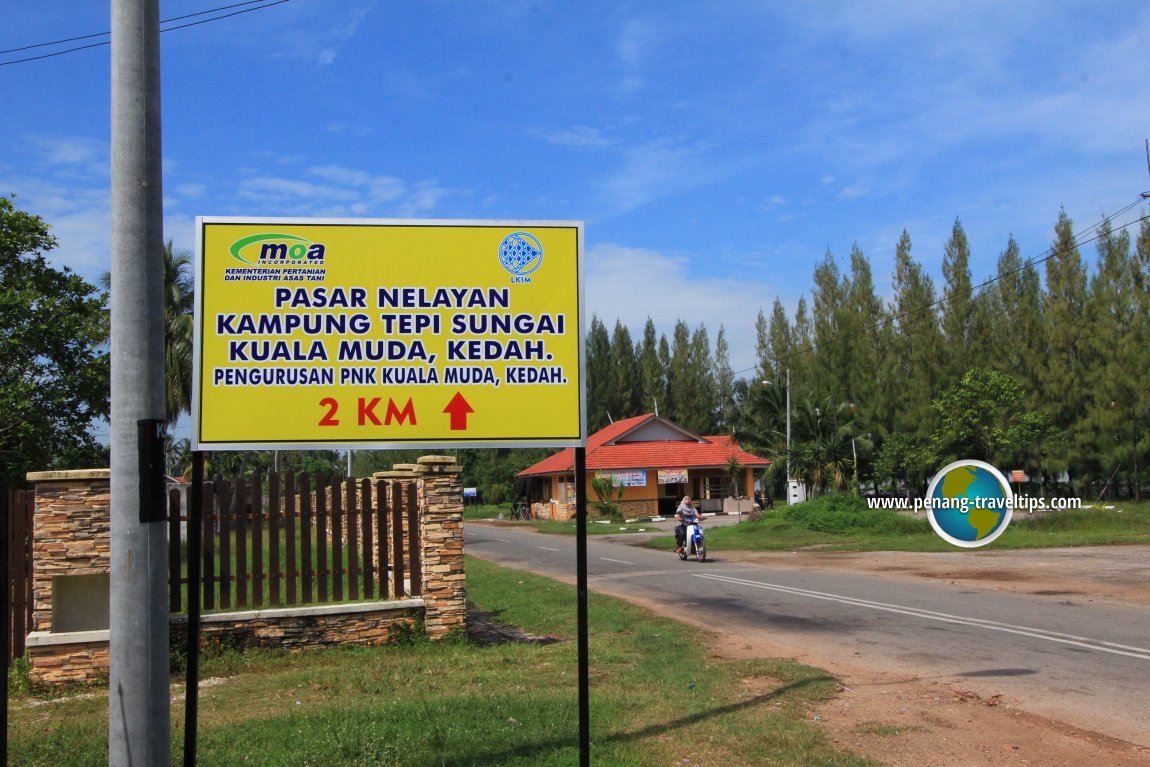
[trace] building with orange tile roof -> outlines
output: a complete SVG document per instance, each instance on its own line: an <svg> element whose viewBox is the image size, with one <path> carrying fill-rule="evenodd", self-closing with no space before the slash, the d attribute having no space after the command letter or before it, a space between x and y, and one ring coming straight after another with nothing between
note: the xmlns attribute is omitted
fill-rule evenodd
<svg viewBox="0 0 1150 767"><path fill-rule="evenodd" d="M613 423L589 437L586 450L587 484L591 503L597 500L590 481L597 476L609 476L624 488L622 498L614 501L626 517L663 515L670 516L684 495L690 495L703 512L724 511L724 500L739 496L749 496L753 493L755 471L765 470L772 462L746 452L732 436L699 436L667 419L654 414L645 414ZM574 510L574 450L567 448L520 472L517 477L525 481L527 497L536 515L548 518L569 519ZM733 488L730 470L733 457L742 468L738 488Z"/></svg>

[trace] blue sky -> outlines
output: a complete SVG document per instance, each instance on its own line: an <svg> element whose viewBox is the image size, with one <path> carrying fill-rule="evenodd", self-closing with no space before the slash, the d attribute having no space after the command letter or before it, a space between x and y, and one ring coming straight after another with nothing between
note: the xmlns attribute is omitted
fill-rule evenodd
<svg viewBox="0 0 1150 767"><path fill-rule="evenodd" d="M958 216L971 240L974 278L988 277L1012 232L1026 257L1042 256L1063 206L1081 230L1150 189L1144 141L1150 133L1150 4L1143 2L631 2L290 0L286 4L162 35L165 231L178 247L193 248L196 215L552 219L586 221L588 308L611 326L618 317L638 336L648 315L668 337L676 319L726 330L736 370L754 366L754 318L778 297L790 308L810 289L813 268L829 248L845 267L853 243L869 255L880 290L888 296L895 244L903 228L938 285L943 247ZM101 47L0 69L4 148L0 155L0 191L53 224L60 245L51 258L93 280L109 266L109 48ZM7 0L0 9L0 49L108 30L108 4L87 0ZM169 0L160 5L164 19L228 4L223 0ZM0 62L58 49L0 55Z"/></svg>

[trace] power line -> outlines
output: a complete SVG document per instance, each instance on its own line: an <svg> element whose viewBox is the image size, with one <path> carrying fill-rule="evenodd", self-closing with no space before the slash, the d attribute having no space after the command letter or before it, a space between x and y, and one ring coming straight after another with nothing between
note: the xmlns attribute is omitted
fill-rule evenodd
<svg viewBox="0 0 1150 767"><path fill-rule="evenodd" d="M261 10L285 3L290 0L249 0L242 2L161 20L161 25L250 5L256 6L189 23L163 28L160 32L168 32L208 23L255 11ZM50 58L87 49L110 45L109 39L49 53L4 62L0 62L0 67ZM111 32L101 32L19 47L0 51L0 55L8 54L45 47L49 47L66 43L108 36Z"/></svg>
<svg viewBox="0 0 1150 767"><path fill-rule="evenodd" d="M923 306L913 308L899 315L893 315L854 332L832 338L818 344L813 344L805 348L793 351L774 359L778 364L801 355L878 330L886 325L905 319L919 313L936 309L956 299L973 293L1004 278L1017 274L1069 251L1057 250L1053 245L1041 256L1029 259L1015 269L988 279L977 285ZM1095 232L1114 218L1127 212L1141 203L1144 198L1141 194L1138 199L1113 214L1104 218L1075 236L1073 249L1100 240L1102 235ZM1136 224L1150 220L1150 215L1142 215L1134 220L1121 225L1110 231L1120 231ZM754 370L755 366L732 373L736 375Z"/></svg>
<svg viewBox="0 0 1150 767"><path fill-rule="evenodd" d="M11 49L4 50L0 50L0 55L20 52L37 48L58 45L65 43L94 38L108 36L111 32L103 32L67 38L48 42L33 44Z"/></svg>
<svg viewBox="0 0 1150 767"><path fill-rule="evenodd" d="M289 2L289 0L276 0L257 7L242 10L199 21L162 29L163 33L200 25L255 11L261 10ZM201 14L194 14L177 18L189 18L193 15L203 15ZM169 21L179 20L173 19Z"/></svg>
<svg viewBox="0 0 1150 767"><path fill-rule="evenodd" d="M65 38L49 42L38 43L0 51L0 55L19 52L36 48L45 47L110 35L110 31ZM247 0L247 1L217 8L162 20L160 23L167 23L203 15L242 6L266 2L269 0Z"/></svg>
<svg viewBox="0 0 1150 767"><path fill-rule="evenodd" d="M911 309L899 315L892 316L846 336L834 338L822 344L813 346L806 350L794 352L787 357L814 350L822 346L851 338L857 335L879 329L884 325L904 319L918 313L938 308L961 297L972 295L983 288L1007 277L1015 275L1049 260L1057 255L1062 255L1069 251L1056 251L1052 245L1043 256L1030 259L1024 262L1018 267L1002 274L987 279L981 283L949 296L945 296L930 304ZM1107 217L1078 235L1074 239L1074 248L1094 242L1101 238L1101 233L1083 240L1089 233L1097 231L1111 217ZM1119 226L1118 230L1124 229L1145 220L1150 217L1144 216ZM1114 216L1121 215L1135 206L1135 202L1118 211Z"/></svg>

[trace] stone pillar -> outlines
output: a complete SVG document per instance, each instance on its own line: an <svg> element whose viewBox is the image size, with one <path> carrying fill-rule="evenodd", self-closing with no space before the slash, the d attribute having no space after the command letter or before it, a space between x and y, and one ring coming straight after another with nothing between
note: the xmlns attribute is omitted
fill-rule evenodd
<svg viewBox="0 0 1150 767"><path fill-rule="evenodd" d="M33 524L33 622L27 645L34 680L50 684L97 681L106 678L108 663L108 577L110 569L110 471L106 469L28 473L27 480L35 484L36 502Z"/></svg>
<svg viewBox="0 0 1150 767"><path fill-rule="evenodd" d="M391 510L396 503L404 504L404 499L392 498L393 482L410 483L418 479L418 464L395 464L390 471L375 472L372 476L372 488L374 508L373 519L377 519L383 502L388 505L387 528L387 540L382 543L388 554L389 568L394 568L397 557L401 557L404 564L405 581L410 579L410 564L405 535L404 539L405 543L401 551L395 552ZM374 566L378 568L378 547L373 555ZM403 523L406 531L406 516Z"/></svg>
<svg viewBox="0 0 1150 767"><path fill-rule="evenodd" d="M420 521L420 534L422 569L422 594L426 607L425 625L428 638L440 639L465 629L466 602L463 546L463 506L461 470L452 456L424 456L419 459L416 468L419 478L421 508Z"/></svg>

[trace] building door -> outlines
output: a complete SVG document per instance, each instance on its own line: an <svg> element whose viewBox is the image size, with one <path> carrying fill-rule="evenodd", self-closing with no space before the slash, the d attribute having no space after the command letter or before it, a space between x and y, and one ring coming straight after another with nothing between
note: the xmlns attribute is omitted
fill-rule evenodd
<svg viewBox="0 0 1150 767"><path fill-rule="evenodd" d="M669 517L673 517L676 510L683 496L688 494L687 483L669 483L659 485L658 512L660 516Z"/></svg>

